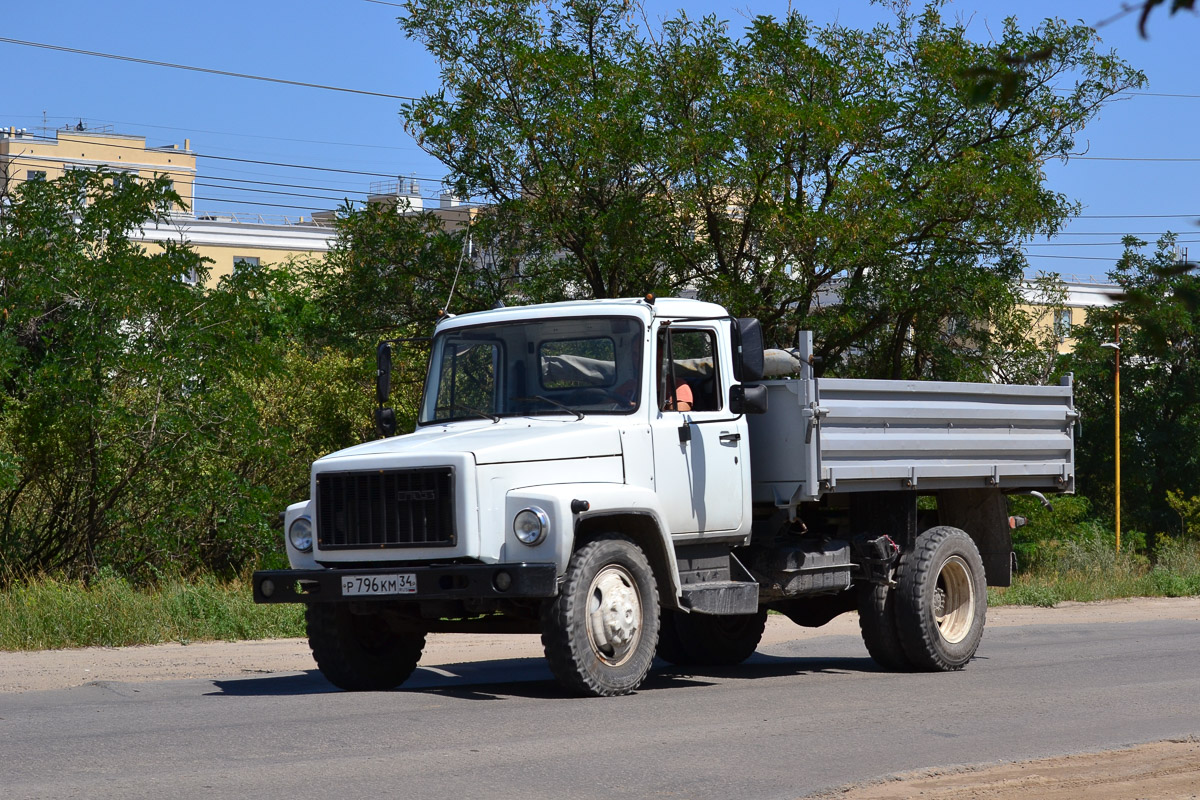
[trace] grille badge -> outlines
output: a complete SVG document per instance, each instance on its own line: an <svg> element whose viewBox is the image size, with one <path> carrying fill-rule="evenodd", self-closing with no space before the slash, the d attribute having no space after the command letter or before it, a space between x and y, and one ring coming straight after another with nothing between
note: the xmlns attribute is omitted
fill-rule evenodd
<svg viewBox="0 0 1200 800"><path fill-rule="evenodd" d="M425 489L423 490L415 490L397 491L396 496L397 500L402 502L407 501L431 501L437 499L437 492L433 489Z"/></svg>

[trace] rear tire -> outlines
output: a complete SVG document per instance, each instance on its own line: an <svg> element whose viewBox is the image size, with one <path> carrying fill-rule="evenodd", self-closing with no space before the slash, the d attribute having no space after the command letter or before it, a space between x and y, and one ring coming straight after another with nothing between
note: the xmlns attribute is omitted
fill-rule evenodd
<svg viewBox="0 0 1200 800"><path fill-rule="evenodd" d="M346 603L312 603L306 607L306 622L309 644L321 674L334 685L346 691L381 691L395 688L409 678L418 664L425 642L425 632L396 632L380 614L353 614Z"/></svg>
<svg viewBox="0 0 1200 800"><path fill-rule="evenodd" d="M681 612L664 608L661 612L659 634L656 656L669 663L676 665L687 665L693 663L678 632L677 618L685 615Z"/></svg>
<svg viewBox="0 0 1200 800"><path fill-rule="evenodd" d="M886 585L868 584L858 589L858 609L861 634L865 645L872 659L883 669L900 672L912 671L913 667L901 644L895 612L895 589Z"/></svg>
<svg viewBox="0 0 1200 800"><path fill-rule="evenodd" d="M664 625L674 626L673 634L679 645L678 659L666 658L660 645L660 655L673 663L681 665L730 666L742 663L754 653L764 633L768 610L764 608L754 613L734 615L713 615L675 612L664 616ZM669 635L660 631L660 642Z"/></svg>
<svg viewBox="0 0 1200 800"><path fill-rule="evenodd" d="M900 641L908 658L917 669L928 671L948 671L962 669L974 656L983 635L987 605L986 577L978 549L968 534L958 528L940 526L927 530L918 536L912 552L902 554L897 570L899 584L896 591L896 616Z"/></svg>
<svg viewBox="0 0 1200 800"><path fill-rule="evenodd" d="M626 537L615 535L587 543L572 554L559 596L546 600L542 607L542 640L549 666L560 684L572 691L589 696L613 696L631 693L640 685L652 665L659 636L659 609L657 589L652 571L642 550Z"/></svg>

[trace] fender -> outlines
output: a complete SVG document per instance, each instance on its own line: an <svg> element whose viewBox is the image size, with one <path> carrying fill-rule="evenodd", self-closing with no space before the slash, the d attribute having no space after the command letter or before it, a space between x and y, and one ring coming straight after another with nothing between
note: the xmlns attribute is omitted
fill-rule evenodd
<svg viewBox="0 0 1200 800"><path fill-rule="evenodd" d="M293 547L288 531L292 523L301 516L307 516L311 522L315 517L315 509L311 499L302 502L289 505L284 514L283 537L286 553L290 567L294 569L317 569L318 565L311 550L305 553L297 550Z"/></svg>
<svg viewBox="0 0 1200 800"><path fill-rule="evenodd" d="M641 545L655 570L662 604L669 607L678 607L681 590L675 553L668 528L657 497L651 489L615 483L568 483L525 487L507 492L505 506L505 541L500 560L510 563L531 561L555 563L560 576L565 572L580 530L603 525L605 517L632 517L640 521L633 531L614 524L612 530L628 535ZM512 530L512 521L516 514L526 507L538 507L549 517L549 530L543 542L531 547L519 542ZM576 512L571 509L574 501L586 501L587 509Z"/></svg>

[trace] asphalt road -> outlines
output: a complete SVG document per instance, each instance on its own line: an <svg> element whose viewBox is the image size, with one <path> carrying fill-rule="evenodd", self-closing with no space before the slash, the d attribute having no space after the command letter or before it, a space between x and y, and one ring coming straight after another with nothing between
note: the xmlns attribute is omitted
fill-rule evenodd
<svg viewBox="0 0 1200 800"><path fill-rule="evenodd" d="M852 782L920 768L1024 759L1200 734L1200 622L1166 621L988 629L976 660L960 673L903 675L879 672L856 637L834 636L770 645L741 667L696 673L660 667L636 695L591 701L563 696L540 659L481 662L439 670L421 669L405 688L394 692L355 694L334 691L315 671L229 680L91 684L72 689L0 695L0 798L236 797L269 800L276 798L569 798L574 797L793 798Z"/></svg>

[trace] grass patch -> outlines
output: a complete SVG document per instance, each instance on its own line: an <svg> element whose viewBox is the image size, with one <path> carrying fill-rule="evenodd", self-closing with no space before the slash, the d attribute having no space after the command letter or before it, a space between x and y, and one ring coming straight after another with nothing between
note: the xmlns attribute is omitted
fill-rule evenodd
<svg viewBox="0 0 1200 800"><path fill-rule="evenodd" d="M1064 601L1086 602L1135 597L1179 597L1200 595L1200 541L1171 541L1163 537L1152 562L1145 556L1128 551L1118 554L1110 542L1099 540L1071 543L1064 547L1053 564L1045 564L1027 573L1016 576L1011 588L989 588L989 605L1029 605L1049 607Z"/></svg>
<svg viewBox="0 0 1200 800"><path fill-rule="evenodd" d="M44 578L13 584L0 592L0 650L24 650L95 646L115 646L211 640L233 640L304 636L303 606L290 604L255 606L248 581L221 582L209 577L191 581L172 579L150 589L138 589L119 577L102 577L85 586L78 582Z"/></svg>

